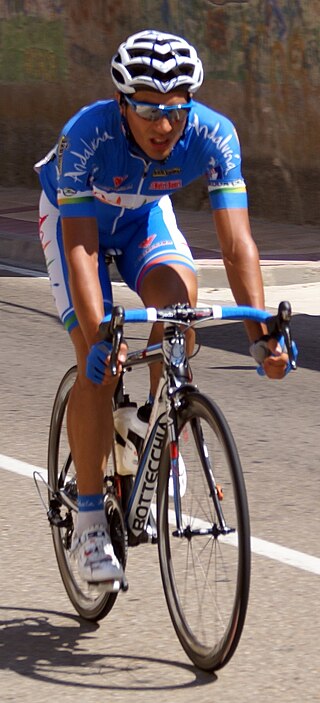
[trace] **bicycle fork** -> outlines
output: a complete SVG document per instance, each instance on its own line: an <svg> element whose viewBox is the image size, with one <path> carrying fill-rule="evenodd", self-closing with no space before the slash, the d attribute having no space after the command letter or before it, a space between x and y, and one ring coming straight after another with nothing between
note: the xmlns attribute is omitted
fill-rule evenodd
<svg viewBox="0 0 320 703"><path fill-rule="evenodd" d="M209 493L212 498L217 519L212 525L195 527L191 527L191 516L187 519L188 524L186 526L186 516L183 516L181 500L181 488L180 481L182 457L179 451L179 442L178 437L176 409L172 408L168 415L168 428L170 459L170 473L172 477L174 507L176 523L176 529L172 533L174 537L185 538L189 540L195 536L211 536L215 539L229 534L235 532L235 528L229 527L226 522L222 509L223 493L222 487L217 485L214 476L207 448L203 434L199 418L192 418L191 423L191 428L197 451L199 457L204 470L208 486ZM179 391L175 400L175 406L179 395ZM187 467L185 470L187 475Z"/></svg>

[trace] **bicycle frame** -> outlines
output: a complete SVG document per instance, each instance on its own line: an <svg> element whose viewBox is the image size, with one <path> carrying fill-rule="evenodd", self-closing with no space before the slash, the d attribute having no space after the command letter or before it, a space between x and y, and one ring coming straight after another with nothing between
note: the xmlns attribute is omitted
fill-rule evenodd
<svg viewBox="0 0 320 703"><path fill-rule="evenodd" d="M179 481L177 466L178 456L174 448L177 441L176 410L179 406L179 391L187 389L196 390L192 383L192 375L186 353L185 334L182 328L186 329L196 326L207 326L219 319L250 319L273 324L273 329L283 334L288 351L291 368L296 368L293 352L289 325L291 317L291 305L285 302L279 305L278 315L274 316L264 311L244 306L232 307L213 306L208 308L191 308L182 305L162 310L149 309L125 311L121 308L115 308L113 314L105 317L100 327L103 336L113 335L119 346L124 322L152 322L161 321L164 325L164 334L162 344L150 345L140 350L128 353L127 361L123 364L123 370L163 360L163 371L159 382L146 436L144 442L138 470L130 497L126 514L127 526L137 538L145 529L157 483L158 473L166 436L169 440L171 451L172 478L175 487L174 494L178 533L180 528L179 490L177 488ZM60 527L64 526L59 517L59 504L63 504L69 509L77 510L76 501L65 494L63 487L54 492L49 486L53 499L58 501L49 511L48 515L50 523ZM115 343L111 356L111 366L116 363L117 349ZM120 324L112 328L110 322L121 319ZM207 465L213 484L213 492L215 487L211 467ZM223 515L221 514L220 530L224 532ZM66 475L68 462L63 469L62 478ZM217 501L217 512L219 515L219 506Z"/></svg>
<svg viewBox="0 0 320 703"><path fill-rule="evenodd" d="M126 521L131 532L136 538L145 530L157 483L158 473L166 436L170 444L170 456L174 489L174 501L176 517L177 534L181 533L181 512L179 492L178 460L176 415L171 409L179 406L179 390L188 388L196 390L191 384L192 375L186 353L185 333L182 328L188 328L192 326L206 326L217 319L252 319L262 322L272 321L275 331L284 334L292 369L296 367L293 357L289 324L291 317L291 307L288 302L280 303L277 316L272 316L267 312L244 306L232 307L215 306L208 308L198 309L194 317L195 309L177 305L175 314L172 309L157 310L150 308L140 311L125 311L120 308L115 308L112 316L106 316L100 328L102 332L115 335L118 345L124 321L145 321L154 322L158 319L164 323L164 334L162 344L154 345L129 354L123 368L127 369L139 365L163 360L163 371L159 383L139 463L139 467L128 505ZM212 485L212 493L220 523L219 530L221 534L227 534L229 529L225 522L217 494L213 472L204 454L202 462ZM112 321L117 321L113 328ZM180 317L176 317L178 309Z"/></svg>
<svg viewBox="0 0 320 703"><path fill-rule="evenodd" d="M163 342L129 354L124 365L124 371L138 365L149 364L163 359L163 372L159 382L141 455L138 470L128 505L126 517L127 526L136 538L145 530L157 484L159 467L167 433L171 443L176 440L176 431L174 419L171 415L172 403L179 388L189 385L192 378L186 354L185 343L185 334L178 329L178 324L165 323Z"/></svg>

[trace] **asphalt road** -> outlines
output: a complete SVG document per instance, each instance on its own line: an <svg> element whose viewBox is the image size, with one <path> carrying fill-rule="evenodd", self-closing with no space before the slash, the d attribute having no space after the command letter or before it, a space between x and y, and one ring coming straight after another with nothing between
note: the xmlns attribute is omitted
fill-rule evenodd
<svg viewBox="0 0 320 703"><path fill-rule="evenodd" d="M253 369L241 323L220 324L201 334L202 349L192 363L197 384L220 404L235 434L242 461L249 498L253 544L252 583L248 616L240 645L232 661L214 677L198 672L187 659L175 636L167 611L161 586L156 547L146 546L130 550L128 568L129 592L120 595L110 615L98 625L86 624L79 619L65 595L57 570L46 517L31 479L3 468L8 457L45 468L49 420L54 394L62 374L73 361L71 345L58 323L47 280L3 273L0 282L1 372L0 429L1 618L0 629L1 703L42 703L49 698L88 703L105 700L126 703L163 702L206 703L220 699L224 703L314 703L320 700L320 672L319 605L320 598L319 357L319 317L297 314L294 320L294 334L300 347L299 370L280 383L260 379ZM132 347L147 334L147 329L130 330L128 337ZM115 288L115 297L132 306L133 297L120 286ZM138 394L148 385L140 375L133 387Z"/></svg>

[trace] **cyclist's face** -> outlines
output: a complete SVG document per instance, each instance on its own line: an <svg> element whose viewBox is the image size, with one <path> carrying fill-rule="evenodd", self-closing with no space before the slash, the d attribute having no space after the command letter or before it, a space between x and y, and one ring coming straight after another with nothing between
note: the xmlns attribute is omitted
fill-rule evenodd
<svg viewBox="0 0 320 703"><path fill-rule="evenodd" d="M146 119L138 115L130 105L126 104L123 107L129 127L136 142L141 149L151 158L157 160L163 160L167 158L183 133L187 118L187 114L182 114L179 120L170 120L165 115L158 120L152 121ZM172 106L187 103L189 99L187 93L181 89L173 91L166 95L159 92L148 90L137 90L132 97L134 101L148 103L158 105L158 104Z"/></svg>

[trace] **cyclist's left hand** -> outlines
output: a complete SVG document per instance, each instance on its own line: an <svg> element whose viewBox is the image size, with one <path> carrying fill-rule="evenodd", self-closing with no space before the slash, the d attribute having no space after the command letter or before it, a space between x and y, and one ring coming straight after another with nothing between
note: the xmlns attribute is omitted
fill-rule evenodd
<svg viewBox="0 0 320 703"><path fill-rule="evenodd" d="M282 379L291 369L288 356L283 337L278 340L275 338L268 335L264 335L250 346L250 353L259 365L257 370L260 375L266 375L271 379ZM292 341L292 349L294 358L296 359L298 354L296 344Z"/></svg>

